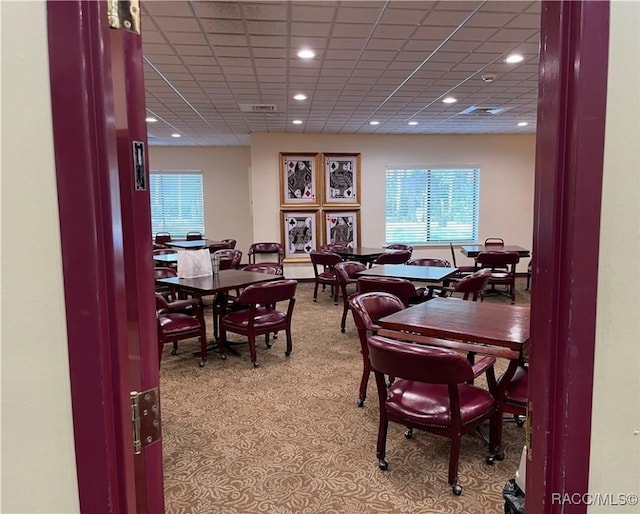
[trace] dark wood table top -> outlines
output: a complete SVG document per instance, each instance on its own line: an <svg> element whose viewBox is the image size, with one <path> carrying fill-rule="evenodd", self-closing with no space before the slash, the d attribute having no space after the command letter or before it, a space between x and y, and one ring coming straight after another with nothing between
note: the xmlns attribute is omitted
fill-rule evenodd
<svg viewBox="0 0 640 514"><path fill-rule="evenodd" d="M465 256L473 258L477 256L479 253L487 251L493 251L516 252L521 257L530 257L530 250L516 245L463 245L461 247L461 251Z"/></svg>
<svg viewBox="0 0 640 514"><path fill-rule="evenodd" d="M362 272L358 272L356 276L364 276L402 278L413 281L434 282L441 282L455 274L459 268L423 266L399 264L384 264L375 266Z"/></svg>
<svg viewBox="0 0 640 514"><path fill-rule="evenodd" d="M381 248L367 247L356 247L352 248L337 248L332 250L332 252L337 254L346 259L359 260L359 261L366 260L374 260L385 252L385 249Z"/></svg>
<svg viewBox="0 0 640 514"><path fill-rule="evenodd" d="M212 275L193 278L185 278L173 277L157 279L155 283L166 285L178 290L199 295L212 295L239 288L243 288L252 284L284 279L282 275L277 275L239 270L222 270Z"/></svg>
<svg viewBox="0 0 640 514"><path fill-rule="evenodd" d="M163 244L166 246L177 248L186 249L196 249L205 248L213 244L223 243L220 241L205 239L200 240L174 240Z"/></svg>
<svg viewBox="0 0 640 514"><path fill-rule="evenodd" d="M168 254L154 254L153 256L153 260L158 263L167 264L177 264L178 260L178 253L170 253Z"/></svg>
<svg viewBox="0 0 640 514"><path fill-rule="evenodd" d="M477 352L509 358L516 358L525 350L529 343L530 319L529 307L468 301L452 298L435 298L426 302L405 309L380 319L377 323L384 329L378 333L390 337L397 337L399 331L428 337L443 338L485 345L485 349L476 349ZM414 339L403 334L402 338L419 341L419 338ZM506 349L508 352L500 352L499 349Z"/></svg>

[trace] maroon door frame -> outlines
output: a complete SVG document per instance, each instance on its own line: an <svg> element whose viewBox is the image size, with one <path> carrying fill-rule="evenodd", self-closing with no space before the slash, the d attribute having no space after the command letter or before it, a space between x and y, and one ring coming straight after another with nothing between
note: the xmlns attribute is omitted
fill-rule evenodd
<svg viewBox="0 0 640 514"><path fill-rule="evenodd" d="M527 471L526 511L534 513L587 513L587 504L564 505L553 501L553 493L584 493L588 491L597 292L599 237L608 60L609 3L584 1L558 2L549 1L542 4L539 106L536 160L534 231L533 244L535 259L532 281L531 334L532 341L530 360L532 380L529 393L531 434Z"/></svg>
<svg viewBox="0 0 640 514"><path fill-rule="evenodd" d="M89 513L158 513L164 511L161 452L160 444L152 444L139 457L133 454L129 391L149 389L158 385L157 353L151 254L151 233L147 191L134 191L131 139L146 142L140 36L108 29L107 2L70 0L64 2L49 0L47 6L53 129L59 208L78 488L81 511Z"/></svg>
<svg viewBox="0 0 640 514"><path fill-rule="evenodd" d="M80 501L82 512L146 512L162 512L162 483L159 444L143 466L133 465L133 457L122 450L129 444L128 404L121 394L129 374L149 388L155 377L143 355L140 376L127 367L133 340L149 336L147 313L138 300L151 287L142 279L131 285L131 274L145 275L141 258L151 243L137 239L147 213L138 216L139 198L126 184L126 171L119 177L118 166L126 166L126 135L119 132L117 146L111 68L111 44L106 22L106 2L48 1L54 137L58 183L72 395ZM608 41L608 2L544 2L542 20L540 103L538 126L534 234L535 267L533 271L531 365L536 377L530 391L532 430L528 468L527 510L544 514L554 512L585 513L586 505L553 505L550 495L555 492L586 492L588 484L597 265ZM131 140L143 133L140 116L144 100L133 100L127 119ZM124 36L121 48L133 48L137 56L122 66L127 78L139 65L139 41ZM148 486L143 505L133 497L132 485L141 468ZM141 82L131 79L138 98ZM132 287L136 288L133 301L127 299ZM132 264L140 261L142 268L136 272ZM146 320L136 327L136 316Z"/></svg>

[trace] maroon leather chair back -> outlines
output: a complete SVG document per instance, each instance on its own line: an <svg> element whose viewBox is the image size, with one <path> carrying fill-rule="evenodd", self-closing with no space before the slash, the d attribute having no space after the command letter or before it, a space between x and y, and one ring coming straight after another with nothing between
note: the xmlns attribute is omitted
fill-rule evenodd
<svg viewBox="0 0 640 514"><path fill-rule="evenodd" d="M221 242L226 243L228 244L230 249L234 249L236 248L237 240L235 239L222 239Z"/></svg>
<svg viewBox="0 0 640 514"><path fill-rule="evenodd" d="M504 241L502 238L496 237L491 237L484 240L484 246L504 246Z"/></svg>
<svg viewBox="0 0 640 514"><path fill-rule="evenodd" d="M283 275L283 269L282 264L265 262L265 263L250 264L245 266L243 270L270 274L277 275Z"/></svg>
<svg viewBox="0 0 640 514"><path fill-rule="evenodd" d="M427 266L436 267L452 267L449 261L444 259L434 258L414 258L406 262L407 265Z"/></svg>
<svg viewBox="0 0 640 514"><path fill-rule="evenodd" d="M215 255L219 256L220 260L220 270L231 269L239 269L243 254L242 251L233 249L222 249L216 251Z"/></svg>
<svg viewBox="0 0 640 514"><path fill-rule="evenodd" d="M472 380L474 376L472 366L464 356L452 350L402 342L379 336L370 336L368 340L369 356L372 367L376 370L394 377L431 384L462 384Z"/></svg>
<svg viewBox="0 0 640 514"><path fill-rule="evenodd" d="M519 262L520 258L517 252L491 251L485 251L477 255L476 260L477 264L487 268L503 268L507 266L511 266L516 264Z"/></svg>
<svg viewBox="0 0 640 514"><path fill-rule="evenodd" d="M454 292L463 293L463 299L467 300L471 294L473 301L477 300L480 294L488 285L491 275L491 269L487 268L464 277L455 283L454 288Z"/></svg>
<svg viewBox="0 0 640 514"><path fill-rule="evenodd" d="M350 282L356 282L357 280L356 273L363 271L367 269L366 265L356 261L342 261L335 264L334 268L336 273L336 277L338 282L341 286L346 284Z"/></svg>
<svg viewBox="0 0 640 514"><path fill-rule="evenodd" d="M386 249L391 250L409 250L411 253L414 249L412 245L399 243L393 243L395 244L390 244L386 246Z"/></svg>
<svg viewBox="0 0 640 514"><path fill-rule="evenodd" d="M251 264L256 263L256 254L272 254L277 256L277 262L282 263L284 256L284 251L280 243L274 242L260 242L258 243L254 243L250 245L248 253L248 257Z"/></svg>
<svg viewBox="0 0 640 514"><path fill-rule="evenodd" d="M402 301L405 306L409 306L409 299L414 297L418 294L413 283L406 279L390 277L360 277L358 280L358 292L362 293L371 292L384 292L391 293Z"/></svg>
<svg viewBox="0 0 640 514"><path fill-rule="evenodd" d="M194 240L200 240L204 239L203 235L201 232L197 231L191 231L186 234L186 239L187 241Z"/></svg>
<svg viewBox="0 0 640 514"><path fill-rule="evenodd" d="M310 257L314 270L316 277L319 273L319 268L322 267L322 271L324 271L324 267L332 268L338 263L342 261L342 258L338 255L334 253L321 251L319 252L313 250L310 254Z"/></svg>
<svg viewBox="0 0 640 514"><path fill-rule="evenodd" d="M238 302L245 305L259 304L264 305L270 305L282 301L288 300L294 297L297 285L297 280L278 280L271 282L266 282L250 285L244 289L238 298Z"/></svg>
<svg viewBox="0 0 640 514"><path fill-rule="evenodd" d="M375 261L376 264L404 264L411 258L412 252L409 250L390 250L380 255Z"/></svg>
<svg viewBox="0 0 640 514"><path fill-rule="evenodd" d="M170 233L168 232L160 232L156 233L154 242L157 244L163 244L169 242L171 242L172 238Z"/></svg>
<svg viewBox="0 0 640 514"><path fill-rule="evenodd" d="M366 331L376 331L380 328L376 323L381 318L399 311L405 308L404 303L396 296L387 292L367 292L354 295L348 300L355 324L359 332L362 331L365 336L361 343L363 342L366 350Z"/></svg>

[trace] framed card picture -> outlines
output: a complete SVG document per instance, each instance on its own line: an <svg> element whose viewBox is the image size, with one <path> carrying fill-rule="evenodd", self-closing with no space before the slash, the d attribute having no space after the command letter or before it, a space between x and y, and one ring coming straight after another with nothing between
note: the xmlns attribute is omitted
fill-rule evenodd
<svg viewBox="0 0 640 514"><path fill-rule="evenodd" d="M359 211L324 211L324 224L325 240L326 244L338 244L347 246L353 248L360 246L360 230Z"/></svg>
<svg viewBox="0 0 640 514"><path fill-rule="evenodd" d="M324 154L324 191L323 206L360 206L360 154Z"/></svg>
<svg viewBox="0 0 640 514"><path fill-rule="evenodd" d="M309 256L310 252L318 248L318 211L282 211L282 244L285 251L285 260L292 261L302 261L309 260Z"/></svg>
<svg viewBox="0 0 640 514"><path fill-rule="evenodd" d="M286 154L280 153L280 180L281 202L281 207L314 207L319 206L318 154Z"/></svg>

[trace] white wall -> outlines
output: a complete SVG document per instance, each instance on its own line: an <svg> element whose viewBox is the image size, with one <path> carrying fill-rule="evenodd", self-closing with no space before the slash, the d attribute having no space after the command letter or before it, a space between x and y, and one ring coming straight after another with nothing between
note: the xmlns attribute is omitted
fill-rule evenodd
<svg viewBox="0 0 640 514"><path fill-rule="evenodd" d="M72 419L57 200L53 153L45 2L32 2L0 2L2 41L2 234L2 331L1 336L2 354L2 494L0 510L6 513L70 513L79 512Z"/></svg>
<svg viewBox="0 0 640 514"><path fill-rule="evenodd" d="M509 243L531 248L533 224L533 198L535 151L535 135L488 136L450 135L410 136L379 136L268 134L253 134L251 149L251 184L254 209L253 232L257 240L280 240L279 153L304 153L311 152L340 153L360 153L362 172L361 197L361 245L379 247L384 244L385 218L385 172L387 165L415 164L420 165L469 165L481 167L480 241L489 236L503 237ZM285 273L289 278L313 277L310 265L291 263L286 266ZM416 248L414 256L430 256L450 259L449 246ZM471 264L458 252L457 259L459 264ZM525 269L526 262L519 268Z"/></svg>
<svg viewBox="0 0 640 514"><path fill-rule="evenodd" d="M613 1L611 8L607 113L597 309L597 328L596 337L589 489L592 494L640 493L640 412L638 408L640 395L640 275L628 263L640 254L640 175L637 170L640 159L640 71L636 65L630 67L629 63L640 63L640 40L637 32L640 25L640 2ZM627 504L615 506L594 505L588 508L588 513L638 513L640 506Z"/></svg>
<svg viewBox="0 0 640 514"><path fill-rule="evenodd" d="M248 147L233 147L229 148L207 147L149 147L150 169L154 171L202 170L205 216L205 235L210 239L217 240L231 238L237 239L237 248L246 253L248 247L253 241L249 181L250 151Z"/></svg>

